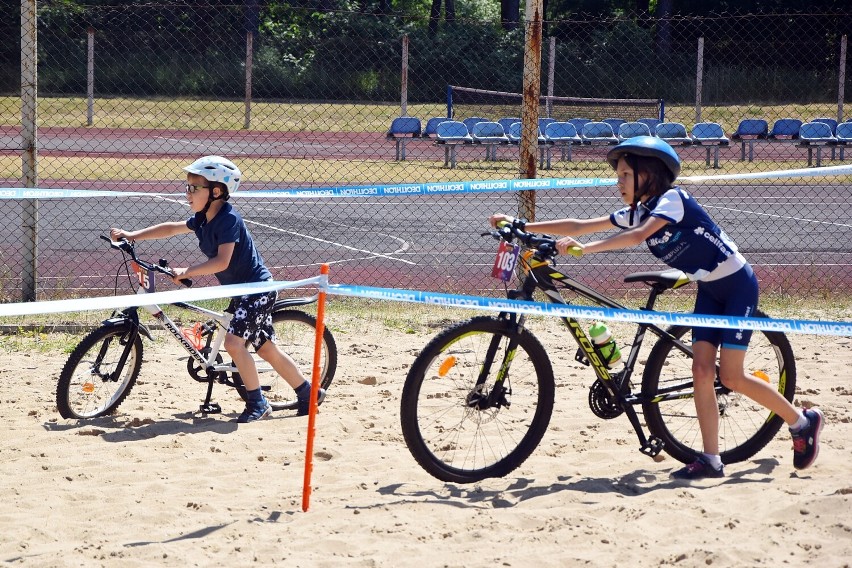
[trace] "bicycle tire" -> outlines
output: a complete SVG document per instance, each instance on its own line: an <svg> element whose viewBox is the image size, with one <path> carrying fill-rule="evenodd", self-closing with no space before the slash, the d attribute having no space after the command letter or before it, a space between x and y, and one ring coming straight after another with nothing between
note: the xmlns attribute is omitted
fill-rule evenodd
<svg viewBox="0 0 852 568"><path fill-rule="evenodd" d="M687 397L658 403L644 402L642 406L649 432L663 440L665 453L684 463L691 463L703 449L702 441L695 410L691 383L692 379L691 358L676 348L671 341L661 337L651 350L642 380L643 397L652 398L659 390L681 382L685 384L684 391L691 394ZM747 460L763 449L776 434L784 423L780 417L740 393L731 392L717 394L720 415L719 432L720 454L723 463L728 464ZM796 368L794 355L788 339L782 332L754 330L746 356L745 371L768 381L791 403L795 393ZM691 327L675 326L667 330L675 337L689 343ZM767 317L763 312L755 311L755 317Z"/></svg>
<svg viewBox="0 0 852 568"><path fill-rule="evenodd" d="M272 320L277 343L281 348L296 364L308 380L311 380L315 342L316 327L317 321L315 317L303 311L292 309L280 309L272 313ZM272 406L273 410L291 410L297 408L297 401L293 388L281 377L273 371L259 374L263 393ZM320 387L327 390L331 385L336 371L338 354L335 340L330 330L324 326L320 365ZM246 399L245 388L239 380L236 388L242 399ZM264 361L256 356L258 365L269 365Z"/></svg>
<svg viewBox="0 0 852 568"><path fill-rule="evenodd" d="M505 476L522 464L539 444L548 426L553 409L555 384L551 363L543 346L527 329L517 327L509 321L490 317L476 317L446 329L431 340L416 358L407 375L401 397L401 427L407 447L418 464L432 476L444 482L471 483L487 478ZM477 377L484 366L485 352L495 335L501 342L492 366L500 368L508 338L514 336L518 341L518 347L511 362L511 372L504 383L511 391L508 396L511 405L480 410L467 404L475 392ZM493 388L495 373L490 371L484 385Z"/></svg>
<svg viewBox="0 0 852 568"><path fill-rule="evenodd" d="M112 414L126 398L135 384L141 368L143 351L143 346L140 334L136 333L127 358L121 369L117 366L126 345L122 341L127 341L133 329L130 323L124 325L100 327L89 333L73 350L62 369L57 386L56 395L57 407L61 416L70 419L88 419ZM105 378L111 376L116 378Z"/></svg>

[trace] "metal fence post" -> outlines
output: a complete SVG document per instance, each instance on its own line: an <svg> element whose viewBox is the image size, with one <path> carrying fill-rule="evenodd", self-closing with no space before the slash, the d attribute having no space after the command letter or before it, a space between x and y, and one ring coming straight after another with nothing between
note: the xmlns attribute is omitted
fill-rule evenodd
<svg viewBox="0 0 852 568"><path fill-rule="evenodd" d="M542 18L543 0L528 0L526 7L526 34L523 71L523 87L522 128L520 146L520 177L526 179L534 179L537 175L538 127L541 71L542 27ZM535 220L535 191L526 190L519 193L519 216L531 221Z"/></svg>
<svg viewBox="0 0 852 568"><path fill-rule="evenodd" d="M698 42L696 78L696 91L695 114L695 122L697 123L701 122L702 106L703 73L704 41L704 37L699 37Z"/></svg>
<svg viewBox="0 0 852 568"><path fill-rule="evenodd" d="M94 37L95 31L93 27L89 26L87 30L87 126L93 126L94 104Z"/></svg>
<svg viewBox="0 0 852 568"><path fill-rule="evenodd" d="M554 94L555 68L555 62L556 40L555 36L551 36L549 39L549 49L548 72L548 89L546 103L546 117L552 117L552 98Z"/></svg>
<svg viewBox="0 0 852 568"><path fill-rule="evenodd" d="M841 45L838 78L839 76L838 97L838 106L837 121L841 123L844 119L844 106L845 86L847 43L847 36L843 35L841 39Z"/></svg>
<svg viewBox="0 0 852 568"><path fill-rule="evenodd" d="M22 165L23 185L28 188L37 186L37 63L37 12L36 0L21 0L21 89L22 135ZM24 235L22 277L22 301L34 301L36 296L38 226L38 199L25 199L22 205L22 224Z"/></svg>
<svg viewBox="0 0 852 568"><path fill-rule="evenodd" d="M253 31L249 29L246 35L246 55L245 94L245 106L244 129L249 129L251 122L251 109L252 87L253 46Z"/></svg>
<svg viewBox="0 0 852 568"><path fill-rule="evenodd" d="M408 81L409 59L409 37L407 34L402 37L402 51L401 74L401 111L400 116L407 116L407 93Z"/></svg>

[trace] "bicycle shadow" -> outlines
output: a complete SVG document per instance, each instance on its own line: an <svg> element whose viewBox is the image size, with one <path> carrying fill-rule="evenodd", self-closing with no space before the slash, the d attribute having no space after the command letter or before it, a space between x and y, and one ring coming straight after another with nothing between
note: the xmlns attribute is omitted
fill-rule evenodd
<svg viewBox="0 0 852 568"><path fill-rule="evenodd" d="M486 489L480 484L462 485L448 483L443 486L445 491L428 489L407 491L405 483L393 484L378 489L379 494L403 497L401 503L421 502L425 501L458 507L487 508L510 508L528 500L567 491L588 494L615 494L625 497L636 497L663 490L690 488L704 490L726 485L749 483L770 483L773 479L772 473L780 465L777 459L765 458L751 462L748 469L736 471L721 479L714 479L693 483L669 478L670 471L679 468L680 464L664 472L639 469L617 478L605 477L560 476L555 484L541 485L531 478L515 478L506 488Z"/></svg>

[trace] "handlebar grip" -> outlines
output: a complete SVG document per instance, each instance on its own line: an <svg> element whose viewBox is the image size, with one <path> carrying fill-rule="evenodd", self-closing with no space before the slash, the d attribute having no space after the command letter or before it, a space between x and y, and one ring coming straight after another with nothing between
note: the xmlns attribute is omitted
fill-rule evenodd
<svg viewBox="0 0 852 568"><path fill-rule="evenodd" d="M192 287L193 285L193 281L194 280L186 278L188 279L180 279L179 281L186 287Z"/></svg>

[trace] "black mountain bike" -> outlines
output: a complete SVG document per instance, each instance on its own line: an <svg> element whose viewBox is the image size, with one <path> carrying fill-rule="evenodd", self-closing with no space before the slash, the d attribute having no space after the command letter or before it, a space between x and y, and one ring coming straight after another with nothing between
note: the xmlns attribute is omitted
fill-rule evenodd
<svg viewBox="0 0 852 568"><path fill-rule="evenodd" d="M143 359L143 337L153 339L150 331L139 319L137 306L119 310L83 338L71 353L61 372L56 391L57 408L63 418L87 419L108 415L114 412L129 394L140 372ZM211 401L213 385L219 383L234 388L242 399L246 399L246 389L233 362L224 362L221 350L232 315L181 302L174 305L202 319L190 327L181 328L156 305L143 306L188 353L187 372L194 380L207 384L206 397L198 409L205 414L221 413L221 406ZM303 372L310 372L313 362L317 318L296 308L316 301L315 297L281 299L273 307L272 319L277 341ZM155 273L171 276L172 272L165 260L161 259L157 265L138 258L133 244L125 239L115 243L102 236L112 248L122 252L125 260L116 277L124 270L130 278L128 266L132 266L138 281L138 294L155 292ZM262 391L274 410L297 409L297 399L291 386L267 363L255 355ZM333 379L337 363L337 348L329 328L324 328L320 357L320 387L328 390ZM185 285L191 285L191 280L184 280Z"/></svg>
<svg viewBox="0 0 852 568"><path fill-rule="evenodd" d="M465 483L506 475L523 463L539 444L548 426L554 403L554 372L546 350L525 325L525 315L504 311L495 317L481 316L453 325L433 338L416 358L406 378L401 399L401 425L406 443L415 460L429 473L442 481ZM703 447L693 399L691 327L676 325L665 329L647 322L639 324L621 370L611 371L601 350L589 338L577 319L561 318L578 345L575 360L592 368L597 376L589 390L588 403L593 413L604 420L626 415L638 437L640 452L653 457L663 451L681 462L691 463ZM506 291L509 299L530 301L538 289L550 302L567 304L559 290L568 291L597 305L622 310L624 305L578 282L556 269L552 263L557 254L553 237L525 232L521 226L508 224L487 234L511 244L517 242L526 252L518 258L520 286ZM718 378L715 383L720 421L720 446L723 463L743 462L761 450L777 433L784 420L744 396L726 388ZM796 373L794 355L786 335L777 331L754 331L745 361L745 370L773 385L788 400L793 401ZM678 269L630 274L624 282L641 282L651 287L643 310L652 311L659 295L690 282ZM634 377L640 350L647 331L658 337L643 368L638 389ZM755 317L768 317L758 310Z"/></svg>

